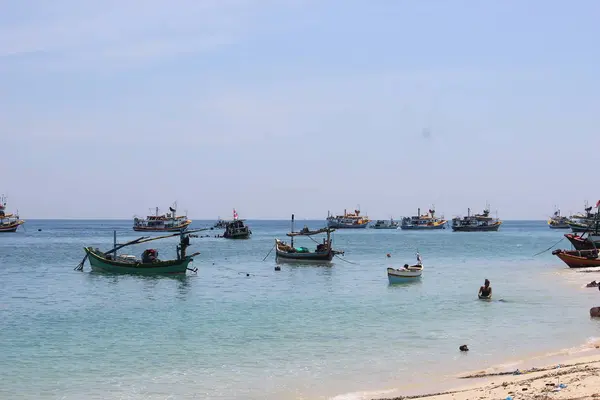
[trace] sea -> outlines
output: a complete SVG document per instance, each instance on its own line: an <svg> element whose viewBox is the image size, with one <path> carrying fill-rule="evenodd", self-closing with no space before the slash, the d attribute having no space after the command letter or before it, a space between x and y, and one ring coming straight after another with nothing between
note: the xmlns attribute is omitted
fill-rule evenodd
<svg viewBox="0 0 600 400"><path fill-rule="evenodd" d="M174 399L359 400L433 391L454 379L460 372L533 366L540 357L592 352L600 335L600 322L589 318L589 308L600 305L599 289L584 287L587 282L600 279L598 270L570 270L547 249L570 247L561 230L550 230L544 221L505 221L498 232L409 231L364 229L336 231L333 235L335 249L346 251L328 266L276 264L273 248L275 238L285 239L290 221L247 221L254 235L248 240L230 240L214 237L223 231L207 229L191 240L190 252L201 251L192 264L198 270L179 277L149 277L92 273L87 262L82 272L74 269L84 256L84 246L111 249L115 230L119 244L140 236L126 220L29 220L16 234L0 234L0 399ZM418 250L425 266L420 281L390 286L385 269L415 263ZM125 248L122 252L139 256L145 248L157 248L160 258L174 258L177 237ZM492 282L493 301L479 301L476 294L486 278ZM296 220L296 227L321 228L325 221ZM215 221L194 221L191 229L210 228ZM297 238L296 246L314 247L310 238ZM463 343L469 346L470 352L458 351Z"/></svg>

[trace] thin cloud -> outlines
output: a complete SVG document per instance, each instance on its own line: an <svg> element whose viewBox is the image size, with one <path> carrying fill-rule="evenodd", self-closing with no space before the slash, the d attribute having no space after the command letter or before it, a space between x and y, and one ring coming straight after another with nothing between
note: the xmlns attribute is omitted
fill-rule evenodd
<svg viewBox="0 0 600 400"><path fill-rule="evenodd" d="M0 19L0 57L5 65L11 61L17 66L35 66L40 69L46 68L92 66L98 63L107 63L115 65L136 61L145 62L149 60L208 51L231 44L245 35L252 26L255 15L261 10L265 10L271 2L255 3L247 1L219 0L206 0L200 1L184 0L168 3L159 0L121 2L112 0L99 3L89 3L64 0L53 2L22 1L3 10L3 15Z"/></svg>

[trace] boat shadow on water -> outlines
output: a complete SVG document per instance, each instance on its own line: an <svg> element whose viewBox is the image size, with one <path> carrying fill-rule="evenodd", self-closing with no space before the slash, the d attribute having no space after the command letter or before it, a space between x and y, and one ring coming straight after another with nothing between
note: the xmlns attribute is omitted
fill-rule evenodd
<svg viewBox="0 0 600 400"><path fill-rule="evenodd" d="M391 288L395 288L407 286L414 286L423 284L421 279L412 279L414 280L409 280L394 282L393 283L388 281L388 287Z"/></svg>

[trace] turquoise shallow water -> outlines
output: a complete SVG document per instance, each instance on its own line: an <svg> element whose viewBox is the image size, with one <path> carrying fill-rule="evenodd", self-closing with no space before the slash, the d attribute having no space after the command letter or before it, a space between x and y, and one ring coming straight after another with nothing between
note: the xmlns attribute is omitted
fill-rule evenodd
<svg viewBox="0 0 600 400"><path fill-rule="evenodd" d="M117 230L120 243L138 236L130 228L131 221L32 221L27 221L25 232L0 236L0 398L47 399L333 399L360 398L355 392L398 389L400 393L431 385L431 373L450 374L580 346L600 334L600 323L589 319L588 308L600 304L599 290L581 287L599 276L570 270L549 252L531 257L559 240L564 231L549 230L543 221L508 221L495 233L414 232L366 230L335 232L334 243L351 263L338 260L330 267L285 265L276 273L273 254L263 262L276 237L282 237L289 228L287 221L249 221L254 234L247 242L203 237L192 240L191 250L203 252L193 263L200 271L180 278L160 277L111 276L90 273L88 263L83 273L72 270L83 256L82 246L111 247L113 229ZM421 281L399 286L388 286L385 268L414 261L417 247L426 267ZM477 291L485 277L491 280L496 302L477 301ZM155 242L162 258L173 255L176 238ZM301 221L312 228L323 227L323 221ZM457 347L466 342L472 351L462 355ZM127 251L138 255L147 247L136 246ZM194 227L210 225L200 221Z"/></svg>

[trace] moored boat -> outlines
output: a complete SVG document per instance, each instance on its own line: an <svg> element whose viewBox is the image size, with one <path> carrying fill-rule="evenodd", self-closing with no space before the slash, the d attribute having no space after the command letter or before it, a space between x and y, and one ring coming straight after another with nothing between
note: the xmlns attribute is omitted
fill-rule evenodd
<svg viewBox="0 0 600 400"><path fill-rule="evenodd" d="M213 228L219 229L223 229L227 227L228 221L224 220L219 217L217 221L213 226Z"/></svg>
<svg viewBox="0 0 600 400"><path fill-rule="evenodd" d="M592 225L598 213L591 213L592 207L593 206L589 206L586 200L584 211L585 212L573 215L569 218L567 223L573 232L585 232L589 230ZM598 202L595 206L598 207Z"/></svg>
<svg viewBox="0 0 600 400"><path fill-rule="evenodd" d="M237 211L234 208L233 213L233 220L229 221L223 221L224 223L225 232L222 236L223 238L232 239L248 239L252 233L248 226L245 224L245 220L239 218Z"/></svg>
<svg viewBox="0 0 600 400"><path fill-rule="evenodd" d="M116 230L114 233L114 244L113 249L103 252L97 248L85 247L84 250L86 254L84 258L75 270L82 270L86 260L89 260L90 266L92 271L99 272L125 274L154 275L162 275L185 274L188 269L196 273L197 269L188 268L189 264L199 252L187 255L186 250L190 243L189 239L192 233L204 230L186 231L182 229L179 233L154 238L144 237L119 245L116 241ZM159 260L157 249L146 249L142 254L140 258L132 255L120 255L116 252L124 247L160 239L177 236L180 235L180 244L176 247L177 253L177 259Z"/></svg>
<svg viewBox="0 0 600 400"><path fill-rule="evenodd" d="M467 215L462 218L456 217L452 219L452 231L465 232L498 231L498 230L502 223L498 218L494 218L489 215L490 214L489 205L484 209L482 214L471 215L469 207Z"/></svg>
<svg viewBox="0 0 600 400"><path fill-rule="evenodd" d="M276 261L301 262L330 262L336 254L343 254L343 251L334 250L332 246L331 234L336 229L327 227L318 230L312 231L305 227L300 232L294 232L294 215L292 215L291 226L291 232L287 233L287 236L290 237L290 245L279 239L275 239ZM310 237L313 241L317 243L316 249L312 251L305 247L294 247L294 238L300 236ZM326 236L321 243L316 242L312 236L326 233Z"/></svg>
<svg viewBox="0 0 600 400"><path fill-rule="evenodd" d="M552 217L549 218L547 223L550 229L568 229L570 228L569 223L570 222L569 218L565 216L561 216L560 209L556 209Z"/></svg>
<svg viewBox="0 0 600 400"><path fill-rule="evenodd" d="M377 220L374 224L370 225L371 230L372 229L398 229L399 225L399 223L391 218L389 221L385 220Z"/></svg>
<svg viewBox="0 0 600 400"><path fill-rule="evenodd" d="M416 216L408 217L404 217L401 222L400 228L404 230L424 230L445 229L447 222L443 217L439 218L435 216L435 209L433 208L428 210L428 213L421 215L419 207L418 212Z"/></svg>
<svg viewBox="0 0 600 400"><path fill-rule="evenodd" d="M569 241L573 246L575 250L590 250L596 248L600 248L600 234L596 233L588 232L588 234L583 233L579 235L575 233L569 233L564 235Z"/></svg>
<svg viewBox="0 0 600 400"><path fill-rule="evenodd" d="M328 216L326 219L328 227L336 229L355 229L366 228L371 220L366 216L361 216L359 208L352 213L348 213L345 209L343 215L331 215L328 211Z"/></svg>
<svg viewBox="0 0 600 400"><path fill-rule="evenodd" d="M159 214L159 209L157 206L155 210L155 215L149 215L145 218L134 217L133 231L150 232L177 232L182 229L186 229L193 222L187 218L187 215L183 216L176 216L176 203L173 207L169 207L170 213Z"/></svg>
<svg viewBox="0 0 600 400"><path fill-rule="evenodd" d="M6 207L7 205L6 198L3 194L0 198L0 232L16 232L19 227L20 226L26 222L20 219L18 215L14 214L6 213Z"/></svg>
<svg viewBox="0 0 600 400"><path fill-rule="evenodd" d="M593 249L600 248L600 214L596 212L594 220L590 221L587 225L587 229L581 233L571 233L563 235L566 237L576 250L589 250ZM596 205L596 207L600 206L600 200Z"/></svg>
<svg viewBox="0 0 600 400"><path fill-rule="evenodd" d="M417 251L417 264L410 266L406 263L403 268L395 269L388 266L387 271L388 280L390 284L403 283L417 279L421 277L423 269L421 258L419 253Z"/></svg>
<svg viewBox="0 0 600 400"><path fill-rule="evenodd" d="M556 256L560 259L571 268L579 268L600 267L600 260L598 256L598 249L586 250L576 250L572 251L559 249L560 250L555 250L551 253Z"/></svg>

